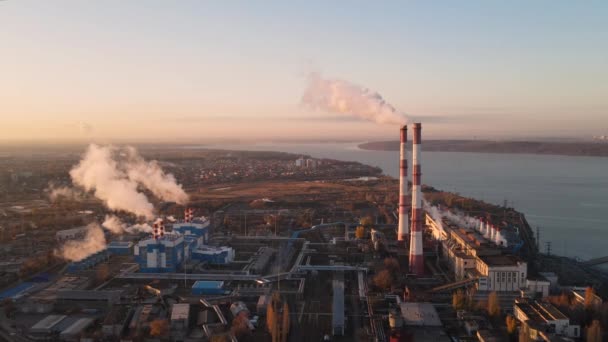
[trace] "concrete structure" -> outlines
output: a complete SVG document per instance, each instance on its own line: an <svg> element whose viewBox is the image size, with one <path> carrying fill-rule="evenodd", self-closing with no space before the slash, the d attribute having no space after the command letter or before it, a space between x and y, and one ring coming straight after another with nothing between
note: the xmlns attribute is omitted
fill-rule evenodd
<svg viewBox="0 0 608 342"><path fill-rule="evenodd" d="M134 244L132 242L128 241L113 241L108 244L107 250L112 254L117 255L131 255Z"/></svg>
<svg viewBox="0 0 608 342"><path fill-rule="evenodd" d="M180 235L166 233L161 237L142 240L135 246L134 251L135 258L140 268L140 272L152 273L175 272L179 269L184 261L184 237Z"/></svg>
<svg viewBox="0 0 608 342"><path fill-rule="evenodd" d="M196 281L192 287L192 295L219 295L224 294L225 291L223 287L225 283L222 281Z"/></svg>
<svg viewBox="0 0 608 342"><path fill-rule="evenodd" d="M44 318L35 324L30 328L30 333L37 335L46 335L51 333L54 331L54 327L62 321L68 317L65 315L49 315Z"/></svg>
<svg viewBox="0 0 608 342"><path fill-rule="evenodd" d="M478 271L473 275L479 277L478 290L483 291L495 291L499 292L504 291L510 292L517 291L527 286L526 280L527 278L527 264L517 257L510 255L498 255L496 256L484 256L476 258L476 271Z"/></svg>
<svg viewBox="0 0 608 342"><path fill-rule="evenodd" d="M548 280L540 278L541 279L526 279L526 286L527 292L531 294L534 297L546 298L549 294L550 288L550 283Z"/></svg>
<svg viewBox="0 0 608 342"><path fill-rule="evenodd" d="M412 182L412 215L410 235L409 268L409 272L421 277L424 273L423 246L423 223L422 208L421 175L421 124L416 122L413 126L414 135L413 136L413 146L412 161L413 165Z"/></svg>
<svg viewBox="0 0 608 342"><path fill-rule="evenodd" d="M84 238L89 228L86 226L82 226L84 227L79 227L70 229L62 230L56 232L56 239L58 242L62 242L68 240Z"/></svg>
<svg viewBox="0 0 608 342"><path fill-rule="evenodd" d="M234 250L230 247L222 246L223 247L202 246L192 251L191 258L194 260L202 261L206 262L210 264L225 264L229 263L233 261L235 256Z"/></svg>
<svg viewBox="0 0 608 342"><path fill-rule="evenodd" d="M85 330L93 324L94 320L91 318L79 318L67 327L61 331L59 336L61 340L66 341L79 341L82 334Z"/></svg>
<svg viewBox="0 0 608 342"><path fill-rule="evenodd" d="M402 125L400 132L400 176L399 199L399 206L398 211L399 215L398 230L397 235L398 241L401 241L404 245L408 240L409 231L408 208L407 206L409 201L408 190L408 179L407 175L408 171L407 150L407 125Z"/></svg>
<svg viewBox="0 0 608 342"><path fill-rule="evenodd" d="M514 311L514 316L520 321L528 325L531 329L533 334L542 332L552 334L559 335L572 338L576 338L580 337L580 326L571 323L569 318L550 303L535 301L524 298L519 298L515 300Z"/></svg>
<svg viewBox="0 0 608 342"><path fill-rule="evenodd" d="M344 304L345 300L344 295L344 273L340 271L334 273L334 278L332 282L333 297L332 310L332 334L335 336L343 336L345 332L345 308Z"/></svg>
<svg viewBox="0 0 608 342"><path fill-rule="evenodd" d="M171 330L178 332L183 331L188 329L189 325L190 309L190 305L186 303L180 303L178 304L174 304L172 305L170 322L171 326Z"/></svg>
<svg viewBox="0 0 608 342"><path fill-rule="evenodd" d="M406 326L415 326L438 327L442 327L443 325L441 321L437 312L434 307L431 303L405 302L400 303L401 312L404 322Z"/></svg>

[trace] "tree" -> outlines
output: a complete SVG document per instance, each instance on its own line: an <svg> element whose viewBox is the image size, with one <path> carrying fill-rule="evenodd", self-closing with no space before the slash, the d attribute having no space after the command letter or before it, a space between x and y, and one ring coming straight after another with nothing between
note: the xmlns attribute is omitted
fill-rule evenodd
<svg viewBox="0 0 608 342"><path fill-rule="evenodd" d="M586 288L585 292L584 303L585 309L589 310L593 310L594 308L595 296L595 292L593 288L589 286L589 287Z"/></svg>
<svg viewBox="0 0 608 342"><path fill-rule="evenodd" d="M108 264L104 263L102 264L100 264L96 271L96 280L100 282L106 281L109 278L110 274L110 270Z"/></svg>
<svg viewBox="0 0 608 342"><path fill-rule="evenodd" d="M357 227L355 233L355 237L358 239L363 239L365 236L365 227L360 225L360 226Z"/></svg>
<svg viewBox="0 0 608 342"><path fill-rule="evenodd" d="M392 277L390 273L387 269L384 269L379 272L375 275L373 279L374 285L382 289L388 289L392 287L393 281Z"/></svg>
<svg viewBox="0 0 608 342"><path fill-rule="evenodd" d="M521 342L532 342L532 340L530 336L530 332L529 327L525 321L521 326L519 332L519 336L518 341Z"/></svg>
<svg viewBox="0 0 608 342"><path fill-rule="evenodd" d="M383 261L384 267L392 274L390 275L396 276L400 269L399 261L395 258L389 257L391 258L385 258Z"/></svg>
<svg viewBox="0 0 608 342"><path fill-rule="evenodd" d="M594 320L591 325L587 328L587 336L586 341L589 342L601 342L602 338L600 323L598 320Z"/></svg>
<svg viewBox="0 0 608 342"><path fill-rule="evenodd" d="M506 320L507 331L509 335L513 336L517 330L517 320L511 315L507 315Z"/></svg>
<svg viewBox="0 0 608 342"><path fill-rule="evenodd" d="M452 300L452 306L454 310L461 310L465 309L466 303L466 298L463 289L459 289L453 293Z"/></svg>
<svg viewBox="0 0 608 342"><path fill-rule="evenodd" d="M500 313L500 306L497 294L494 291L489 294L488 299L488 304L487 309L489 316L493 317L497 317Z"/></svg>
<svg viewBox="0 0 608 342"><path fill-rule="evenodd" d="M289 331L289 310L287 302L283 302L278 292L274 292L267 308L267 327L272 337L272 342L286 342Z"/></svg>
<svg viewBox="0 0 608 342"><path fill-rule="evenodd" d="M232 324L231 331L236 338L239 339L246 335L252 334L250 328L249 330L247 313L246 311L242 311L233 319Z"/></svg>
<svg viewBox="0 0 608 342"><path fill-rule="evenodd" d="M369 228L372 226L373 222L373 218L371 216L367 216L360 219L360 224L365 227L368 228Z"/></svg>
<svg viewBox="0 0 608 342"><path fill-rule="evenodd" d="M169 325L167 320L165 319L156 319L150 323L150 335L153 336L165 336L168 332L168 327Z"/></svg>

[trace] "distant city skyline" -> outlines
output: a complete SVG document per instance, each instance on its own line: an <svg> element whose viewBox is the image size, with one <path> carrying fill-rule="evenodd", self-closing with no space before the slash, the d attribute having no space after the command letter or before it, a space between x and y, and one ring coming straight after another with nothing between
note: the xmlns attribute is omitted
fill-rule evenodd
<svg viewBox="0 0 608 342"><path fill-rule="evenodd" d="M422 1L348 2L265 2L139 1L9 1L0 1L0 141L194 142L216 140L285 140L289 139L398 140L398 127L357 120L343 115L310 110L300 104L309 72L321 72L325 77L346 80L381 93L384 99L416 121L423 121L425 138L516 139L538 137L590 139L608 133L608 21L608 2L516 1L502 3L478 1L445 3Z"/></svg>

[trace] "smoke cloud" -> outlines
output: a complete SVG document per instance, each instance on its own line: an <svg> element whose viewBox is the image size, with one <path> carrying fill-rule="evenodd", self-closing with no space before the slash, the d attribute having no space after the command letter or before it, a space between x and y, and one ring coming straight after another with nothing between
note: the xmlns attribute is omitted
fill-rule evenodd
<svg viewBox="0 0 608 342"><path fill-rule="evenodd" d="M156 162L146 162L138 154L134 148L129 148L125 151L115 147L90 144L82 160L70 172L73 183L82 187L87 191L92 191L97 198L103 201L110 210L123 210L151 220L154 216L154 207L146 195L138 190L140 186L149 190L156 196L162 199L183 204L189 200L187 195L171 174L165 174Z"/></svg>
<svg viewBox="0 0 608 342"><path fill-rule="evenodd" d="M311 73L308 78L308 84L301 101L305 105L317 110L321 110L334 113L349 115L381 124L405 125L408 121L406 116L384 100L380 94L376 92L343 80L324 79L319 73Z"/></svg>
<svg viewBox="0 0 608 342"><path fill-rule="evenodd" d="M113 215L106 215L105 218L104 222L102 224L103 228L105 228L109 231L113 233L118 235L124 233L126 226L117 216Z"/></svg>
<svg viewBox="0 0 608 342"><path fill-rule="evenodd" d="M56 255L64 259L71 261L79 261L97 252L104 250L107 245L103 230L98 223L92 223L87 226L87 231L85 237L81 240L70 240L65 242L62 247L55 251Z"/></svg>
<svg viewBox="0 0 608 342"><path fill-rule="evenodd" d="M128 146L127 150L129 158L127 165L127 174L130 179L141 184L151 191L155 196L164 200L175 202L182 205L188 203L188 197L181 185L178 185L175 178L172 174L165 174L156 161L147 162L137 153L136 149Z"/></svg>
<svg viewBox="0 0 608 342"><path fill-rule="evenodd" d="M142 232L145 233L152 233L153 229L148 223L139 223L129 226L120 220L121 219L114 215L106 215L102 227L115 234L120 235L125 233L134 234Z"/></svg>
<svg viewBox="0 0 608 342"><path fill-rule="evenodd" d="M73 188L62 186L56 186L51 183L46 190L48 193L49 198L53 203L61 199L64 199L76 201L80 201L84 199L85 195L82 191Z"/></svg>

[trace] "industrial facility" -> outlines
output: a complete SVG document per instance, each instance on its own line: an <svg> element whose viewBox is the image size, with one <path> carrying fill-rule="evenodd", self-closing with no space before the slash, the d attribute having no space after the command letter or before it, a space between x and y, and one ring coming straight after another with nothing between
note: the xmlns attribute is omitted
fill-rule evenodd
<svg viewBox="0 0 608 342"><path fill-rule="evenodd" d="M440 192L422 184L422 125L415 122L412 127L411 171L408 167L407 126L400 127L399 184L365 196L366 200L344 204L344 194L335 189L364 187L366 183L388 184L391 180L376 178L333 179L336 187L324 194L311 193L311 189L327 186L327 179L300 183L302 194L289 193L276 201L272 191L216 206L212 212L186 208L179 220L167 214L146 223L150 230L113 235L106 232L107 244L90 255L0 292L0 298L15 304L10 320L29 323L18 325L23 340L141 340L202 341L220 337L226 340L265 341L367 340L372 341L499 341L504 332L502 316L514 318L518 329L537 341L556 341L560 338L579 339L585 327L562 308L548 302L551 296L567 290L574 305L602 308L602 297L587 294L585 288L567 288L554 272L543 272L533 261L537 250L531 230L521 215L509 216L505 209L474 201L472 210L446 204ZM86 229L80 227L57 232L56 238L59 243L85 237ZM310 169L330 165L299 157L294 167ZM387 196L390 209L381 221L377 195ZM493 313L483 305L494 301L498 309ZM231 187L223 184L211 190L220 193Z"/></svg>

